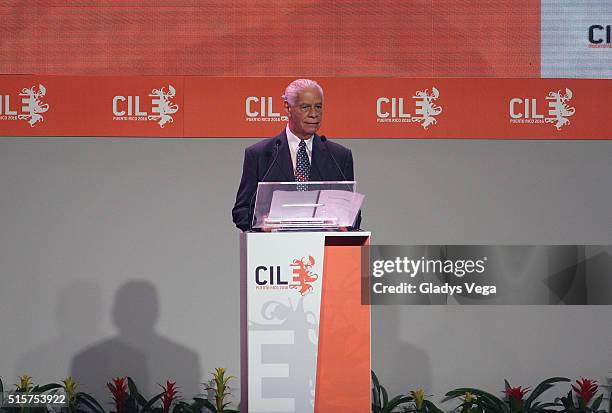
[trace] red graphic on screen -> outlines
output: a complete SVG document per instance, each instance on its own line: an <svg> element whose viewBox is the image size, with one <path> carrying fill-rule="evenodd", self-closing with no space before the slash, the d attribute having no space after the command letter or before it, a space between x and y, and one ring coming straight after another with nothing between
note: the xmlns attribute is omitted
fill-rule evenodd
<svg viewBox="0 0 612 413"><path fill-rule="evenodd" d="M71 1L41 0L30 2L9 0L1 2L0 48L0 74L109 75L166 75L327 77L348 76L473 77L540 77L540 2L523 0L473 1L456 0L410 1L399 2L394 0L368 1L278 0L263 2L240 0L215 1L175 0L158 1L126 0Z"/></svg>

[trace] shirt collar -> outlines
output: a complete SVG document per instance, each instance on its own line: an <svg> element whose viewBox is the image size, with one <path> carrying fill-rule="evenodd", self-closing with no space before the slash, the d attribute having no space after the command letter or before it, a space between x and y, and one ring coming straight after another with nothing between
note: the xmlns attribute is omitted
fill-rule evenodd
<svg viewBox="0 0 612 413"><path fill-rule="evenodd" d="M290 129L288 125L286 127L286 133L289 146L292 152L295 153L301 141L301 139L294 134ZM305 140L305 141L309 155L312 151L313 141L314 134L309 139Z"/></svg>

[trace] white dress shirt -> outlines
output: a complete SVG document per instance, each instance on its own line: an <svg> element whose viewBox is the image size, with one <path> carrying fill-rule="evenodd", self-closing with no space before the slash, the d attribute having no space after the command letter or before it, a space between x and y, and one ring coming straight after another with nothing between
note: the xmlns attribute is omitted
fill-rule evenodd
<svg viewBox="0 0 612 413"><path fill-rule="evenodd" d="M287 140L289 146L294 172L296 168L297 153L301 139L292 133L288 125L287 124L286 129ZM306 151L308 155L310 163L312 164L312 157L313 135L309 139L305 140L306 146Z"/></svg>

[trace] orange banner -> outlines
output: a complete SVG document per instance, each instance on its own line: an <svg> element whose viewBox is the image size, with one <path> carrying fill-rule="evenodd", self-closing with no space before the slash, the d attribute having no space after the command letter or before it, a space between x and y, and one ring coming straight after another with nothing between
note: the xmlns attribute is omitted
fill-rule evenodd
<svg viewBox="0 0 612 413"><path fill-rule="evenodd" d="M612 122L607 114L608 99L612 94L612 81L587 79L395 78L316 78L325 91L325 115L320 133L333 138L503 139L612 139ZM56 76L9 75L0 77L0 136L215 137L267 137L275 135L283 129L286 121L282 98L284 88L293 78L255 78L187 76Z"/></svg>

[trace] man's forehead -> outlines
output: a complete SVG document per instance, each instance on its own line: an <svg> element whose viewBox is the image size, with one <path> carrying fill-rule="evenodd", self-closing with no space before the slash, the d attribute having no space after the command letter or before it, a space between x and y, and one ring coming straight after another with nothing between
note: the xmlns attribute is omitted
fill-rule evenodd
<svg viewBox="0 0 612 413"><path fill-rule="evenodd" d="M322 102L323 98L320 92L317 88L305 88L307 89L300 90L297 94L297 99L298 103L305 101L313 102Z"/></svg>

